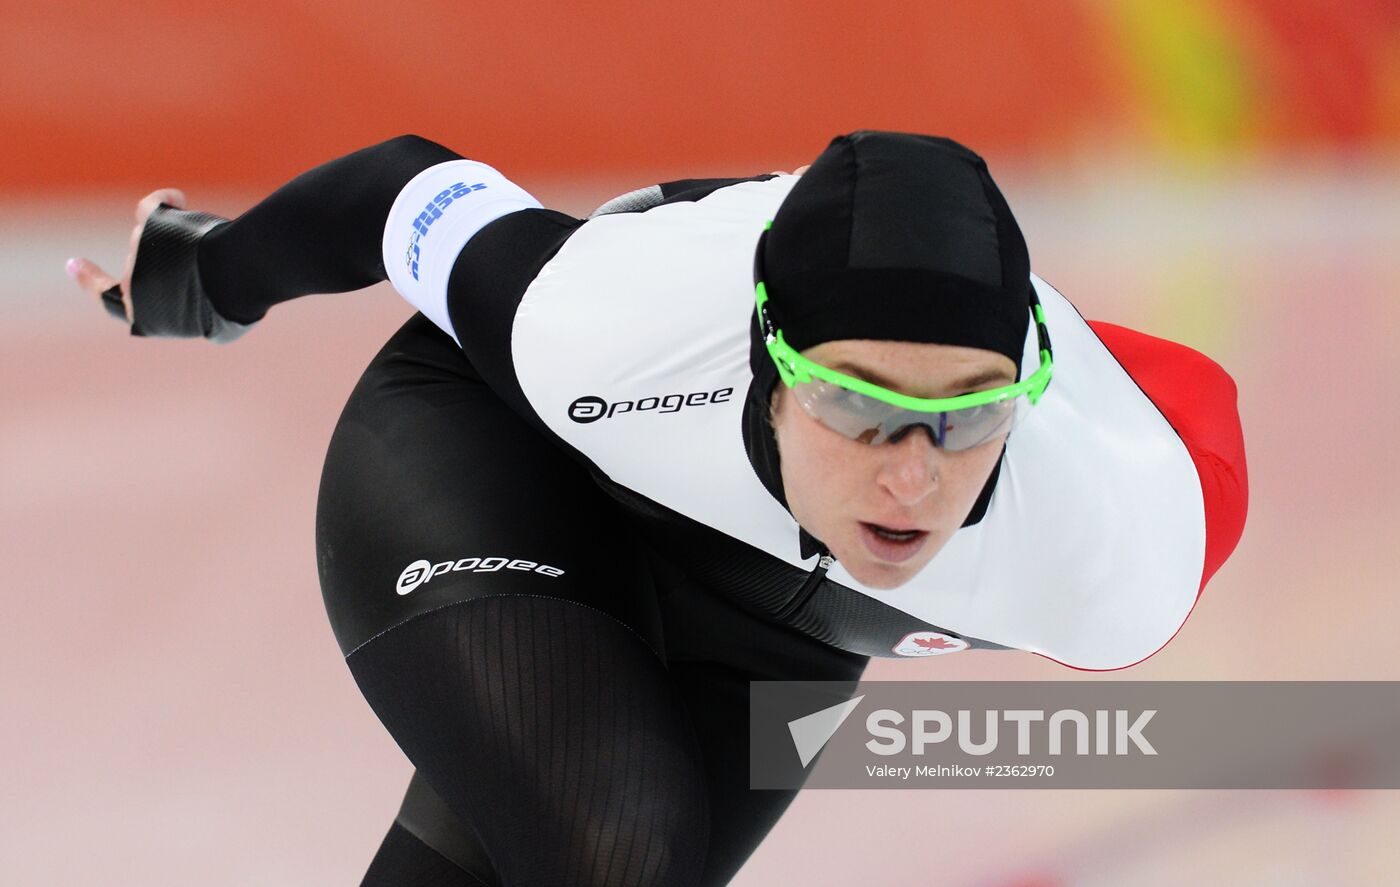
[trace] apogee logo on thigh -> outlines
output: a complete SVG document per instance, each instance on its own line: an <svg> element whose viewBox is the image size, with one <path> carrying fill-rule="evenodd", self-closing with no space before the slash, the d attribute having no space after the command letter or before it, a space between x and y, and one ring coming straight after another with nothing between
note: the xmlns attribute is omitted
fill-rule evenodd
<svg viewBox="0 0 1400 887"><path fill-rule="evenodd" d="M526 560L492 556L488 557L467 557L455 561L449 560L433 564L423 559L417 560L403 569L396 583L396 594L406 595L435 577L448 572L464 571L475 572L494 572L504 569L531 572L550 577L562 576L565 571L559 568Z"/></svg>

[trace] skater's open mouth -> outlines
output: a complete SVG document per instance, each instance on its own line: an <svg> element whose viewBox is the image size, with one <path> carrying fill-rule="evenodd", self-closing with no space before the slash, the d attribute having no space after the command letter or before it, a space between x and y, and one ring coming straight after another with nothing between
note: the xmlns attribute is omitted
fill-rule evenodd
<svg viewBox="0 0 1400 887"><path fill-rule="evenodd" d="M860 521L862 539L868 551L879 559L894 563L905 561L914 556L923 546L929 535L929 531L913 528L887 526Z"/></svg>

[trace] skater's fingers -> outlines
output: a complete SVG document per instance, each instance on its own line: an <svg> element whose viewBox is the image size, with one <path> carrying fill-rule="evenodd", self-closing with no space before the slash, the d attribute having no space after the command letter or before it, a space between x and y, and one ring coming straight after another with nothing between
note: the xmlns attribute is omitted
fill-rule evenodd
<svg viewBox="0 0 1400 887"><path fill-rule="evenodd" d="M185 194L181 190L172 188L163 188L150 193L141 199L137 206L135 217L138 228L143 225L151 213L162 203L181 209L186 208L187 203Z"/></svg>
<svg viewBox="0 0 1400 887"><path fill-rule="evenodd" d="M69 276L73 278L83 290L100 302L102 292L117 284L115 280L96 264L85 258L76 257L68 260L66 267Z"/></svg>

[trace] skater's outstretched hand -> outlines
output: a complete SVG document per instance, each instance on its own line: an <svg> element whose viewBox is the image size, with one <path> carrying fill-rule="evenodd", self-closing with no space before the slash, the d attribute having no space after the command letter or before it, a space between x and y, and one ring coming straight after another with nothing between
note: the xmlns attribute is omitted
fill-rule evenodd
<svg viewBox="0 0 1400 887"><path fill-rule="evenodd" d="M92 261L84 258L69 259L67 271L85 291L97 298L110 315L124 322L132 335L181 338L202 337L223 345L236 340L258 321L240 323L224 318L214 306L203 287L198 266L199 245L206 234L230 221L208 212L186 210L186 196L179 189L165 188L149 193L138 202L122 277L119 282Z"/></svg>
<svg viewBox="0 0 1400 887"><path fill-rule="evenodd" d="M86 258L78 257L69 259L66 265L66 271L84 290L101 304L101 293L119 282L124 306L130 306L131 279L142 232L149 216L162 203L184 210L187 205L186 196L180 189L162 188L148 194L138 202L135 212L135 223L129 238L129 249L120 281L115 280L97 264ZM127 307L127 322L131 320L129 307Z"/></svg>

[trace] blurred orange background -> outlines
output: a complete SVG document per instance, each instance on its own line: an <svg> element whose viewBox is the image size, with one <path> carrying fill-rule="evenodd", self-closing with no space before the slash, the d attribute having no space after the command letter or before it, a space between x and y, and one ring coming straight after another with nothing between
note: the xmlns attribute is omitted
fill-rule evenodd
<svg viewBox="0 0 1400 887"><path fill-rule="evenodd" d="M1033 266L1085 314L1185 343L1218 360L1237 381L1249 459L1251 508L1243 539L1173 643L1141 666L1108 675L1079 674L1025 653L985 653L871 664L870 679L1400 680L1400 554L1400 416L1386 390L1400 351L1400 7L1391 0L964 0L939 4L807 2L601 5L259 0L218 7L166 0L0 3L0 583L0 857L4 884L355 885L395 814L411 768L355 689L326 624L317 587L312 522L321 461L340 408L367 361L412 310L388 287L287 302L235 345L130 338L62 274L70 254L120 270L136 199L159 186L183 187L194 207L233 217L306 168L392 136L414 131L497 167L553 207L581 214L616 193L669 178L760 173L809 163L835 134L868 127L950 135L984 155L1027 234ZM734 883L740 887L926 881L958 887L1388 884L1400 868L1400 793L987 791L805 791Z"/></svg>
<svg viewBox="0 0 1400 887"><path fill-rule="evenodd" d="M123 186L141 188L154 179L261 190L326 158L404 132L419 132L474 157L490 158L518 177L634 173L655 179L672 170L699 173L808 159L834 134L864 127L950 134L997 160L1046 162L1116 148L1198 159L1233 151L1392 151L1400 140L1400 6L1386 0L1075 0L1048 7L1034 0L920 4L875 0L855 11L845 2L710 3L622 2L598 6L524 2L496 4L422 0L400 9L361 0L252 0L219 8L170 0L113 3L51 0L40 4L5 3L0 52L0 135L9 161L0 168L0 188L15 191Z"/></svg>

